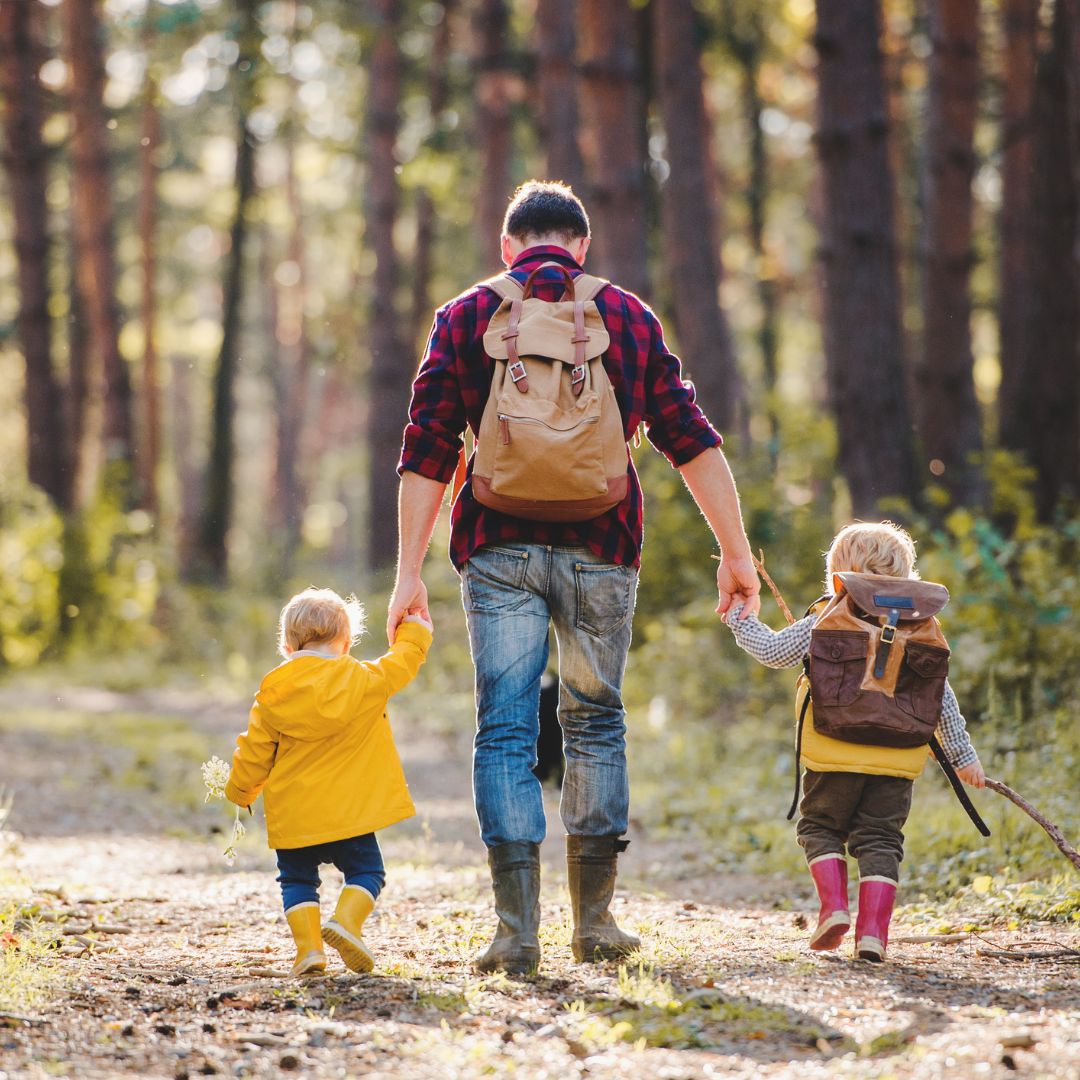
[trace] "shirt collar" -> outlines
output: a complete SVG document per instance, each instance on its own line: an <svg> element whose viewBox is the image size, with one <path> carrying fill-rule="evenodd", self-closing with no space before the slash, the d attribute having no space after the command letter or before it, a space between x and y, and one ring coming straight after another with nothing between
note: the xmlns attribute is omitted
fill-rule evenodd
<svg viewBox="0 0 1080 1080"><path fill-rule="evenodd" d="M510 269L514 270L523 268L526 263L545 261L555 261L565 265L572 269L581 269L580 265L566 249L555 245L538 245L525 250L516 258Z"/></svg>

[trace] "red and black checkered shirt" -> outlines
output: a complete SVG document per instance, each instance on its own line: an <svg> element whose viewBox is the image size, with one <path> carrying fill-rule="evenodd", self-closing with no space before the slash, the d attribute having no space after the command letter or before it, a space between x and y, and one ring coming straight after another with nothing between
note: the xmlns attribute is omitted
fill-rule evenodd
<svg viewBox="0 0 1080 1080"><path fill-rule="evenodd" d="M483 333L502 300L493 290L477 285L438 310L414 388L398 472L411 471L445 484L454 479L466 424L477 434L495 366L483 350ZM610 347L602 359L620 407L628 442L643 421L650 441L677 467L723 441L695 403L693 385L682 379L680 361L666 348L658 318L635 296L609 284L596 296L596 304L610 336ZM450 559L459 569L482 544L514 541L558 545L583 545L608 562L637 567L643 539L642 492L633 462L628 463L629 487L623 502L595 519L573 523L550 523L519 519L482 506L472 496L470 459L467 480L454 504L451 521ZM576 275L582 269L562 247L540 246L523 251L510 270L522 284L531 270L546 261L565 265ZM563 279L554 267L538 274L534 290L542 299L555 301L562 295Z"/></svg>

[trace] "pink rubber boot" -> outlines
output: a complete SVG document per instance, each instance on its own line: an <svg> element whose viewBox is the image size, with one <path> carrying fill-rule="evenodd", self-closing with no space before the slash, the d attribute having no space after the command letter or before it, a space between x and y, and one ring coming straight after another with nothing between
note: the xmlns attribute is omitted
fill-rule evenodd
<svg viewBox="0 0 1080 1080"><path fill-rule="evenodd" d="M827 854L812 860L809 865L821 905L817 926L810 940L810 949L817 951L831 950L838 947L850 926L850 915L848 909L847 882L847 865L844 856L839 854Z"/></svg>
<svg viewBox="0 0 1080 1080"><path fill-rule="evenodd" d="M888 932L897 889L897 882L881 876L862 877L860 882L855 944L856 956L861 959L882 963L885 958L888 939Z"/></svg>

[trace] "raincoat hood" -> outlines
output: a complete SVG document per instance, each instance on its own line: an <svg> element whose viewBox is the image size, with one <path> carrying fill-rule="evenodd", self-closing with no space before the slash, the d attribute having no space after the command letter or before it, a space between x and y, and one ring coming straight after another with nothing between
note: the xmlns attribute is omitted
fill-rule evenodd
<svg viewBox="0 0 1080 1080"><path fill-rule="evenodd" d="M328 658L315 655L304 655L287 660L267 674L255 698L276 730L300 741L320 740L338 734L357 714L369 680L362 664L350 655Z"/></svg>

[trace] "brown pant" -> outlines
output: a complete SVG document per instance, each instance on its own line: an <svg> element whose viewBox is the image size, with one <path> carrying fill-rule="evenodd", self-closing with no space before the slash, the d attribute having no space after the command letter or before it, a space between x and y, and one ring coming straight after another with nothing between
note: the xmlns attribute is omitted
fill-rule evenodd
<svg viewBox="0 0 1080 1080"><path fill-rule="evenodd" d="M844 854L845 846L858 861L860 877L881 876L897 881L903 853L903 827L910 811L913 781L899 777L841 772L817 772L806 770L797 835L809 861L826 854Z"/></svg>

